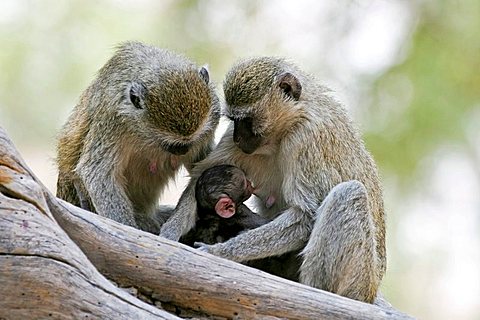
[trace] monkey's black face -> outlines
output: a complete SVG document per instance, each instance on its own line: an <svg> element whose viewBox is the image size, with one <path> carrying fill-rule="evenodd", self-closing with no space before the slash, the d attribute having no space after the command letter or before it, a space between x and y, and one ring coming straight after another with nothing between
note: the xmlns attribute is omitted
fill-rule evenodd
<svg viewBox="0 0 480 320"><path fill-rule="evenodd" d="M164 150L174 155L183 155L187 153L189 151L190 147L189 145L183 144L169 144L171 145L166 145L162 148L166 149Z"/></svg>
<svg viewBox="0 0 480 320"><path fill-rule="evenodd" d="M229 218L235 215L236 209L253 194L254 190L251 183L246 177L244 173L241 169L231 165L218 165L205 170L198 179L195 188L195 195L199 208L198 215L201 218L214 212L221 218Z"/></svg>
<svg viewBox="0 0 480 320"><path fill-rule="evenodd" d="M233 139L235 144L245 153L250 154L254 152L261 144L263 139L261 135L256 134L253 130L253 120L250 116L246 118L237 120L234 120L234 128Z"/></svg>

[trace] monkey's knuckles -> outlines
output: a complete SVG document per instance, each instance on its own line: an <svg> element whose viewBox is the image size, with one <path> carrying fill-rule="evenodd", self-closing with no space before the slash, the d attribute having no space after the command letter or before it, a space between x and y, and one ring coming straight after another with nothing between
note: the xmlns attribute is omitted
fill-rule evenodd
<svg viewBox="0 0 480 320"><path fill-rule="evenodd" d="M197 248L197 250L211 254L218 255L216 252L217 245L210 245L200 242L195 242L193 246Z"/></svg>

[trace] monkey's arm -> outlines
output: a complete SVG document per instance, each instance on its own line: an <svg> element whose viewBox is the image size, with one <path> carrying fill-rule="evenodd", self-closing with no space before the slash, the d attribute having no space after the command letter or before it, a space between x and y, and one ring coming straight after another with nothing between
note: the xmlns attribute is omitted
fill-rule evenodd
<svg viewBox="0 0 480 320"><path fill-rule="evenodd" d="M207 158L195 164L190 171L190 180L188 185L182 194L176 207L172 215L166 223L162 225L159 235L171 240L177 241L195 226L196 217L197 203L195 196L195 185L200 174L207 169L216 165L225 164L229 163L228 155L231 154L230 148L232 148L230 141L232 137L225 134L222 138L217 147L209 154Z"/></svg>
<svg viewBox="0 0 480 320"><path fill-rule="evenodd" d="M113 182L111 177L98 177L91 181L86 181L87 188L91 197L98 214L127 225L138 228L137 224L134 217L134 210L124 190L118 187L118 183Z"/></svg>
<svg viewBox="0 0 480 320"><path fill-rule="evenodd" d="M192 178L182 195L171 217L162 226L160 230L160 236L164 237L173 241L177 241L191 229L192 229L195 224L197 205L195 197L195 185L196 179Z"/></svg>
<svg viewBox="0 0 480 320"><path fill-rule="evenodd" d="M243 227L243 228L248 230L251 229L257 228L261 226L270 222L271 220L268 219L255 213L249 209L246 205L242 203L238 206L236 216L238 217L239 225L240 223Z"/></svg>
<svg viewBox="0 0 480 320"><path fill-rule="evenodd" d="M98 214L116 221L133 227L138 228L137 224L134 217L134 209L125 191L122 187L123 183L119 181L115 174L115 169L111 161L107 161L104 159L114 159L114 156L99 152L84 152L77 167L77 171L84 184L87 191Z"/></svg>
<svg viewBox="0 0 480 320"><path fill-rule="evenodd" d="M282 187L283 196L289 207L284 211L273 221L256 229L251 230L237 236L224 243L208 246L199 246L201 250L236 261L244 261L278 255L302 248L308 240L314 221L314 212L320 205L326 194L331 188L325 181L334 185L341 181L339 174L335 169L325 167L325 161L320 150L311 147L299 148L295 136L284 142L280 158L285 160L282 164L282 169L284 176Z"/></svg>
<svg viewBox="0 0 480 320"><path fill-rule="evenodd" d="M226 242L213 245L197 244L200 250L235 261L239 262L279 255L291 251L302 248L307 241L310 231L309 227L312 223L310 214L306 214L297 208L292 207L286 210L273 221L258 228L247 231L231 239Z"/></svg>

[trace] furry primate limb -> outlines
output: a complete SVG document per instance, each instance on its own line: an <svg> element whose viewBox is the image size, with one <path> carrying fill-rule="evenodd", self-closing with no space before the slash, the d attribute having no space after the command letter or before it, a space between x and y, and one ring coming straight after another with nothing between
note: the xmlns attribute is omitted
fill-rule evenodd
<svg viewBox="0 0 480 320"><path fill-rule="evenodd" d="M301 249L303 261L299 277L302 283L366 302L373 302L386 267L384 210L382 194L376 166L373 160L342 106L329 96L329 92L312 77L290 63L278 58L264 57L241 61L229 71L223 85L226 102L226 114L232 121L217 147L193 169L191 181L182 195L172 216L162 227L160 235L177 241L195 225L197 210L194 186L201 172L215 165L230 164L241 168L256 187L256 204L260 215L273 221L243 233L225 242L212 245L203 245L199 249L225 258L240 262L280 255Z"/></svg>
<svg viewBox="0 0 480 320"><path fill-rule="evenodd" d="M189 171L194 163L206 157L213 145L214 133L220 117L220 106L207 70L197 66L186 58L175 53L136 42L130 42L120 45L115 54L100 70L97 77L85 91L61 131L57 148L57 160L59 171L57 186L57 196L73 204L125 224L158 234L161 222L156 219L159 209L157 203L161 193L183 164Z"/></svg>

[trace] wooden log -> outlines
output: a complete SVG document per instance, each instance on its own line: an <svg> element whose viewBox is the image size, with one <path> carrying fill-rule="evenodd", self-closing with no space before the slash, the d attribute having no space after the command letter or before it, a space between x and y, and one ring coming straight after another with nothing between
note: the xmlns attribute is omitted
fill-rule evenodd
<svg viewBox="0 0 480 320"><path fill-rule="evenodd" d="M59 228L57 236L63 236L64 230L99 271L121 286L136 287L141 293L170 306L193 310L215 317L242 319L286 318L291 319L343 319L347 318L364 319L409 319L409 317L387 306L381 307L352 300L273 276L263 272L217 257L198 251L178 243L128 227L73 206L56 198L37 180L25 165L25 177L19 181L21 176L6 175L17 183L9 182L10 194L24 195L23 198L34 199L29 203L45 211L47 215L52 214L63 230ZM43 191L44 198L37 201L38 189L34 196L21 185L31 177ZM15 155L15 161L22 161L3 131L0 129L0 147ZM64 256L64 250L74 250L69 247L56 246L59 250L58 254ZM42 246L43 241L53 241L55 236L47 239L39 239L34 246ZM97 271L91 270L87 273L80 273L87 279ZM31 269L32 273L40 276L41 270ZM0 185L4 184L1 180L3 169L0 165ZM69 255L61 261L69 261L73 258ZM14 241L13 248L19 248L18 244ZM82 270L83 265L78 265L78 271ZM62 299L60 293L55 299ZM119 311L107 309L113 313Z"/></svg>
<svg viewBox="0 0 480 320"><path fill-rule="evenodd" d="M57 221L87 255L94 265L109 278L124 286L134 286L145 292L151 292L153 298L185 308L200 311L207 314L229 318L252 319L262 319L267 316L272 317L294 319L342 319L346 318L365 319L384 319L388 318L405 319L410 318L390 308L384 308L356 301L276 277L255 269L198 251L178 243L128 227L100 217L52 197L48 197L48 202Z"/></svg>
<svg viewBox="0 0 480 320"><path fill-rule="evenodd" d="M19 161L18 155L0 129L0 298L0 319L37 319L41 318L86 319L179 319L173 315L141 301L118 288L100 274L83 253L54 220L43 196L44 190L33 178L23 162Z"/></svg>

